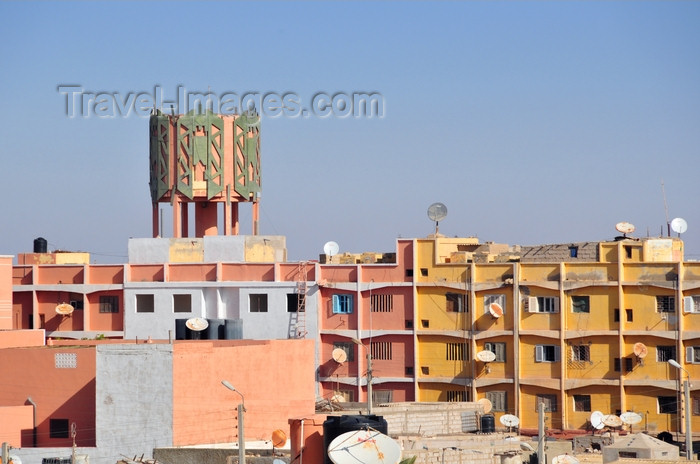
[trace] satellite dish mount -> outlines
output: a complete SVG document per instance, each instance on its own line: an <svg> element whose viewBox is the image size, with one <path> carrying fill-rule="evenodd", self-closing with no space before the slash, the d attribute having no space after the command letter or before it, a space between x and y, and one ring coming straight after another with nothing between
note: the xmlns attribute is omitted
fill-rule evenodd
<svg viewBox="0 0 700 464"><path fill-rule="evenodd" d="M435 222L435 236L437 237L439 230L439 221L443 219L447 216L447 209L445 205L441 203L437 202L430 205L427 211L428 216L431 220Z"/></svg>

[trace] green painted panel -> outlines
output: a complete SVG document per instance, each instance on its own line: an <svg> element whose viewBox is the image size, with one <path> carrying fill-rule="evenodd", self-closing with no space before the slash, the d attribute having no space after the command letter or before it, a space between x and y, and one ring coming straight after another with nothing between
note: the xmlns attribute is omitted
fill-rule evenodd
<svg viewBox="0 0 700 464"><path fill-rule="evenodd" d="M170 138L170 122L168 117L157 111L156 114L152 115L149 122L150 144L150 179L149 183L150 187L152 202L158 202L168 190L170 181L170 170L169 168L171 155L169 142Z"/></svg>
<svg viewBox="0 0 700 464"><path fill-rule="evenodd" d="M260 119L258 115L246 113L236 119L234 128L235 160L234 190L242 196L249 199L253 193L261 191L260 148Z"/></svg>
<svg viewBox="0 0 700 464"><path fill-rule="evenodd" d="M177 169L177 190L193 200L193 193L195 166L201 164L204 168L208 200L223 190L224 138L224 128L222 119L210 111L203 114L196 114L195 109L178 118L177 127L178 158Z"/></svg>

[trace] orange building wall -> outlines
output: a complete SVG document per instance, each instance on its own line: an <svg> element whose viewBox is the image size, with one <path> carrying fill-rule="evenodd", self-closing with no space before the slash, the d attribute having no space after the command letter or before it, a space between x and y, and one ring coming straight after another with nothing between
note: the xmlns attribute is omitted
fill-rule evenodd
<svg viewBox="0 0 700 464"><path fill-rule="evenodd" d="M33 409L31 405L26 406L10 406L4 407L0 406L0 418L0 442L5 442L15 448L19 448L22 444L22 431L29 431L30 433L33 426Z"/></svg>
<svg viewBox="0 0 700 464"><path fill-rule="evenodd" d="M12 256L0 256L0 330L7 329L12 329L12 283L13 277Z"/></svg>
<svg viewBox="0 0 700 464"><path fill-rule="evenodd" d="M27 398L31 397L37 405L37 446L42 447L65 447L72 446L72 440L68 438L50 438L49 419L68 419L70 424L75 422L77 428L76 445L86 447L95 446L95 348L87 346L65 347L8 348L0 350L0 366L3 366L2 399L1 407L15 407L28 405ZM56 368L55 354L76 354L76 368ZM32 446L32 431L22 424L14 427L22 430L21 446L26 447Z"/></svg>
<svg viewBox="0 0 700 464"><path fill-rule="evenodd" d="M315 405L314 358L314 340L286 340L242 341L181 342L175 344L173 364L173 445L177 446L205 442L232 442L237 440L237 407L242 399L237 393L229 390L220 383L227 379L245 398L245 424L244 435L247 440L269 440L273 431L279 429L288 431L288 418L313 414Z"/></svg>
<svg viewBox="0 0 700 464"><path fill-rule="evenodd" d="M19 347L44 346L45 330L11 330L9 331L0 331L0 348L15 348Z"/></svg>

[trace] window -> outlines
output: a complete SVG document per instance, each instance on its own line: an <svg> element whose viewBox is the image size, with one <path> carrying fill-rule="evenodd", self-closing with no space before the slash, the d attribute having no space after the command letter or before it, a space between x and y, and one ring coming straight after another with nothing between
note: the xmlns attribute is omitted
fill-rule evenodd
<svg viewBox="0 0 700 464"><path fill-rule="evenodd" d="M557 396L553 394L538 394L536 400L536 411L541 403L545 405L544 412L557 412Z"/></svg>
<svg viewBox="0 0 700 464"><path fill-rule="evenodd" d="M684 308L684 312L689 313L700 313L700 296L688 296L683 298Z"/></svg>
<svg viewBox="0 0 700 464"><path fill-rule="evenodd" d="M405 276L408 277L413 277L413 269L406 269L405 272Z"/></svg>
<svg viewBox="0 0 700 464"><path fill-rule="evenodd" d="M631 451L618 451L618 457L621 458L637 458L638 456L637 452Z"/></svg>
<svg viewBox="0 0 700 464"><path fill-rule="evenodd" d="M573 395L574 407L574 412L591 412L591 395Z"/></svg>
<svg viewBox="0 0 700 464"><path fill-rule="evenodd" d="M677 411L677 398L674 396L657 396L658 406L658 412L662 414L675 414Z"/></svg>
<svg viewBox="0 0 700 464"><path fill-rule="evenodd" d="M506 294L490 294L488 295L484 295L484 313L489 315L490 309L492 304L496 304L499 305L505 315L506 305Z"/></svg>
<svg viewBox="0 0 700 464"><path fill-rule="evenodd" d="M625 310L626 316L626 321L628 322L632 322L633 320L633 310L631 309L627 309Z"/></svg>
<svg viewBox="0 0 700 464"><path fill-rule="evenodd" d="M84 303L83 299L78 299L74 300L70 300L70 303L69 303L74 309L75 310L83 310L84 308Z"/></svg>
<svg viewBox="0 0 700 464"><path fill-rule="evenodd" d="M353 312L353 296L349 294L336 294L332 296L333 312L335 314L348 314Z"/></svg>
<svg viewBox="0 0 700 464"><path fill-rule="evenodd" d="M451 361L463 361L466 359L467 347L466 343L446 343L446 360Z"/></svg>
<svg viewBox="0 0 700 464"><path fill-rule="evenodd" d="M621 370L621 358L614 358L614 371L616 372L620 372Z"/></svg>
<svg viewBox="0 0 700 464"><path fill-rule="evenodd" d="M408 329L413 329L414 325L413 320L405 320L405 328Z"/></svg>
<svg viewBox="0 0 700 464"><path fill-rule="evenodd" d="M405 369L405 375L408 376L413 376L414 374L414 370L413 366L406 366Z"/></svg>
<svg viewBox="0 0 700 464"><path fill-rule="evenodd" d="M287 312L294 312L305 311L305 299L299 297L302 295L295 293L287 294Z"/></svg>
<svg viewBox="0 0 700 464"><path fill-rule="evenodd" d="M633 358L629 357L625 357L627 358L624 358L625 362L625 366L626 372L631 372L633 369Z"/></svg>
<svg viewBox="0 0 700 464"><path fill-rule="evenodd" d="M467 394L465 391L461 390L453 391L451 390L446 392L447 394L447 401L450 402L466 402L467 400Z"/></svg>
<svg viewBox="0 0 700 464"><path fill-rule="evenodd" d="M119 296L109 296L103 295L99 297L99 313L119 313Z"/></svg>
<svg viewBox="0 0 700 464"><path fill-rule="evenodd" d="M657 312L662 313L670 313L675 312L675 296L657 296L656 298Z"/></svg>
<svg viewBox="0 0 700 464"><path fill-rule="evenodd" d="M657 346L657 356L656 358L657 362L667 362L671 359L676 359L676 346Z"/></svg>
<svg viewBox="0 0 700 464"><path fill-rule="evenodd" d="M627 259L631 259L632 257L632 247L630 246L626 246L624 247L625 249L626 257Z"/></svg>
<svg viewBox="0 0 700 464"><path fill-rule="evenodd" d="M69 419L50 419L49 423L50 429L50 438L69 438Z"/></svg>
<svg viewBox="0 0 700 464"><path fill-rule="evenodd" d="M391 403L393 400L393 390L379 390L375 389L372 393L372 399L375 404Z"/></svg>
<svg viewBox="0 0 700 464"><path fill-rule="evenodd" d="M420 268L421 276L427 277L428 275L428 269L426 268Z"/></svg>
<svg viewBox="0 0 700 464"><path fill-rule="evenodd" d="M345 402L354 402L354 391L350 390L339 390L335 392L335 395L342 397Z"/></svg>
<svg viewBox="0 0 700 464"><path fill-rule="evenodd" d="M268 303L267 294L249 294L249 312L268 312Z"/></svg>
<svg viewBox="0 0 700 464"><path fill-rule="evenodd" d="M136 294L136 312L141 313L154 313L154 294Z"/></svg>
<svg viewBox="0 0 700 464"><path fill-rule="evenodd" d="M536 345L535 350L535 362L558 362L560 359L560 347L555 345Z"/></svg>
<svg viewBox="0 0 700 464"><path fill-rule="evenodd" d="M423 328L429 328L430 326L429 320L424 319L420 321Z"/></svg>
<svg viewBox="0 0 700 464"><path fill-rule="evenodd" d="M686 347L686 363L696 364L700 364L700 346L693 346L689 347Z"/></svg>
<svg viewBox="0 0 700 464"><path fill-rule="evenodd" d="M570 246L569 249L569 256L573 258L579 257L578 256L578 246Z"/></svg>
<svg viewBox="0 0 700 464"><path fill-rule="evenodd" d="M492 406L492 411L498 411L502 412L507 411L507 391L491 391L485 393L485 397L491 402Z"/></svg>
<svg viewBox="0 0 700 464"><path fill-rule="evenodd" d="M466 312L465 295L456 293L446 293L446 312Z"/></svg>
<svg viewBox="0 0 700 464"><path fill-rule="evenodd" d="M421 373L424 375L428 375L430 374L430 370L429 366L421 366Z"/></svg>
<svg viewBox="0 0 700 464"><path fill-rule="evenodd" d="M371 354L373 359L380 360L392 360L392 342L372 342L370 346Z"/></svg>
<svg viewBox="0 0 700 464"><path fill-rule="evenodd" d="M692 401L692 415L700 415L700 398L697 397L693 397L691 401Z"/></svg>
<svg viewBox="0 0 700 464"><path fill-rule="evenodd" d="M559 297L528 297L525 301L526 310L529 312L550 313L554 313L559 312Z"/></svg>
<svg viewBox="0 0 700 464"><path fill-rule="evenodd" d="M484 349L492 352L496 355L495 362L506 362L506 343L500 342L486 342L484 345Z"/></svg>
<svg viewBox="0 0 700 464"><path fill-rule="evenodd" d="M393 294L372 294L370 300L370 306L371 312L393 312Z"/></svg>
<svg viewBox="0 0 700 464"><path fill-rule="evenodd" d="M590 313L590 296L571 296L572 310L573 313Z"/></svg>
<svg viewBox="0 0 700 464"><path fill-rule="evenodd" d="M192 311L192 298L190 294L173 294L173 311L176 313L188 313Z"/></svg>
<svg viewBox="0 0 700 464"><path fill-rule="evenodd" d="M572 345L571 348L571 360L574 362L587 362L591 361L590 354L590 345Z"/></svg>
<svg viewBox="0 0 700 464"><path fill-rule="evenodd" d="M352 342L333 342L334 350L339 348L346 352L347 360L348 362L352 362L355 360L354 356L355 350L355 344Z"/></svg>

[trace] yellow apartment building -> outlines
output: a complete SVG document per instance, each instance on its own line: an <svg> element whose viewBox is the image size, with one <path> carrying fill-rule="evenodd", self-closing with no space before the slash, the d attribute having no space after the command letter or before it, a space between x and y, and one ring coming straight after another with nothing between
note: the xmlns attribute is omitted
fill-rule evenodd
<svg viewBox="0 0 700 464"><path fill-rule="evenodd" d="M477 239L436 237L415 240L414 269L416 397L418 401L474 401L487 398L497 419L505 413L519 416L523 430L537 428L537 403L545 403L547 428L565 430L590 428L590 413L617 414L633 410L644 419L636 428L654 432L683 430L684 413L691 413L694 428L700 427L700 394L697 386L691 385L691 405L682 404L682 379L700 379L700 262L683 262L683 241L671 237L636 239L620 237L614 241L512 248L494 243L479 244ZM667 363L671 358L681 364L682 370Z"/></svg>

